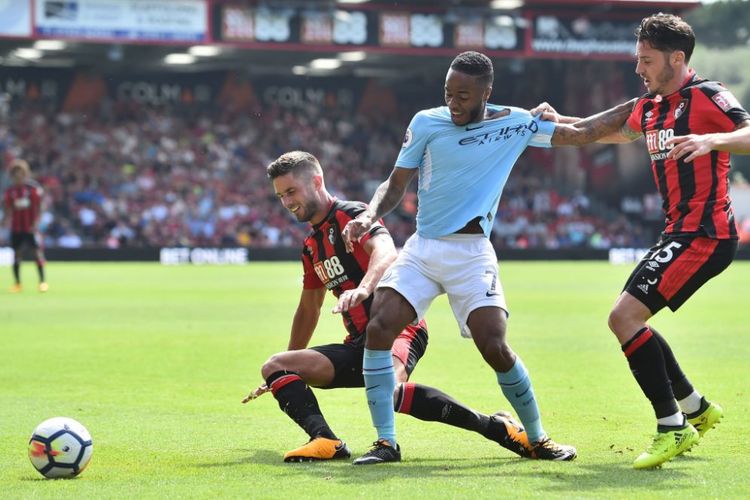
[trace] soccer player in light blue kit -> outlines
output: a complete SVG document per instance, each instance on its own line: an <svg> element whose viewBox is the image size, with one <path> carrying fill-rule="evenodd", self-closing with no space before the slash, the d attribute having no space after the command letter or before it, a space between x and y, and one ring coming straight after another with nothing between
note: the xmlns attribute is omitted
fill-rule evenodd
<svg viewBox="0 0 750 500"><path fill-rule="evenodd" d="M392 398L395 382L390 348L395 338L405 325L423 318L432 300L446 292L462 335L471 337L487 363L495 370L498 383L527 431L526 457L553 460L572 460L577 456L575 447L555 443L545 433L529 375L520 357L515 354L505 340L508 310L498 274L497 259L489 237L502 190L516 160L527 146L578 145L592 142L619 129L633 105L612 109L607 116L598 116L572 125L541 121L524 109L486 104L492 91L493 69L489 58L477 52L464 52L453 60L445 82L445 106L421 111L414 116L406 132L403 145L390 177L378 188L367 210L348 223L343 232L344 240L351 244L365 234L374 222L397 206L413 176L419 171L417 231L406 243L398 258L385 273L376 290L367 336L363 367L368 404L379 438L366 454L353 462L358 465L400 461L401 455L396 439Z"/></svg>

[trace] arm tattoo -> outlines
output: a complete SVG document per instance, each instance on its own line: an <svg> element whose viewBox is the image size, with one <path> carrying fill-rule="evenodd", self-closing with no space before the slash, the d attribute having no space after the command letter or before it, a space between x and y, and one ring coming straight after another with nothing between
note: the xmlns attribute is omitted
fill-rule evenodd
<svg viewBox="0 0 750 500"><path fill-rule="evenodd" d="M637 100L636 98L614 107L610 109L569 125L565 124L559 124L555 129L552 139L552 145L557 146L568 145L579 146L592 143L604 137L617 132L622 132L623 127Z"/></svg>
<svg viewBox="0 0 750 500"><path fill-rule="evenodd" d="M632 141L638 139L641 135L641 133L632 129L626 122L620 130L620 133L628 139Z"/></svg>
<svg viewBox="0 0 750 500"><path fill-rule="evenodd" d="M392 211L398 204L403 196L404 191L399 192L397 187L391 185L391 179L389 178L378 187L370 202L369 206L373 221L376 221Z"/></svg>

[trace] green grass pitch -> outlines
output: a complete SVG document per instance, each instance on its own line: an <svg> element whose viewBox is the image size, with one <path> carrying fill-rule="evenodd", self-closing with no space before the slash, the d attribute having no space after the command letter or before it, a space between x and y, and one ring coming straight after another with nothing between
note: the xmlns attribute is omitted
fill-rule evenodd
<svg viewBox="0 0 750 500"><path fill-rule="evenodd" d="M298 263L253 263L244 267L164 267L154 264L49 264L50 293L38 294L33 264L23 266L26 291L15 296L7 292L11 273L3 267L0 279L0 498L310 498L314 497L413 498L581 497L596 498L725 498L750 496L750 402L748 396L750 311L747 300L750 263L738 262L701 290L676 314L662 311L652 323L669 339L684 369L699 390L725 407L725 419L694 451L654 471L634 471L630 462L646 446L655 427L650 406L641 394L605 321L609 310L631 267L575 262L502 262L501 277L511 311L508 339L530 370L547 430L554 439L578 446L579 458L573 463L543 463L520 459L475 434L398 415L397 428L403 452L403 463L357 468L349 463L283 464L282 453L305 442L307 437L279 410L271 394L243 406L239 400L260 382L259 367L269 355L285 348L301 282ZM430 347L411 380L438 387L484 413L508 407L491 373L470 341L460 338L445 297L436 300L427 318L431 331ZM88 469L77 480L43 480L27 460L27 442L35 425L52 416L68 416L83 422L94 438L94 455ZM316 391L328 422L359 456L375 438L362 389ZM344 338L340 318L327 312L334 303L328 298L313 344L335 342Z"/></svg>

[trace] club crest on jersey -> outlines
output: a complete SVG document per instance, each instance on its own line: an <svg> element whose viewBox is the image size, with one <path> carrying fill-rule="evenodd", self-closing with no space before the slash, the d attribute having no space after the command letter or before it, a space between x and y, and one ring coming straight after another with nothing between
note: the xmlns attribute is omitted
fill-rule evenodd
<svg viewBox="0 0 750 500"><path fill-rule="evenodd" d="M674 111L674 118L677 119L684 113L687 107L689 100L687 99L682 99Z"/></svg>
<svg viewBox="0 0 750 500"><path fill-rule="evenodd" d="M333 245L335 240L335 231L333 227L330 227L328 233L328 238L329 242Z"/></svg>

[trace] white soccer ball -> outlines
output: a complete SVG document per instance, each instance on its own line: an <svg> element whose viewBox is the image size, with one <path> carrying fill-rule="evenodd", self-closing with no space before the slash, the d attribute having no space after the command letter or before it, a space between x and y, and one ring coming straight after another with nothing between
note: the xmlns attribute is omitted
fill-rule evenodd
<svg viewBox="0 0 750 500"><path fill-rule="evenodd" d="M48 478L66 478L73 477L81 473L89 463L93 452L93 446L91 436L85 427L74 419L63 417L56 417L44 421L36 427L29 442L29 457L34 467L43 475Z"/></svg>

